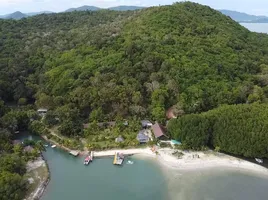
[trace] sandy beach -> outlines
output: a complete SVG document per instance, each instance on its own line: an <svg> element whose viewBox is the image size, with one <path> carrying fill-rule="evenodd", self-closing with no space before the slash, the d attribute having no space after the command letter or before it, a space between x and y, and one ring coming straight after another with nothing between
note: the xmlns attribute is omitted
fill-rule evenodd
<svg viewBox="0 0 268 200"><path fill-rule="evenodd" d="M212 151L202 152L183 152L184 155L180 158L177 158L171 154L175 150L168 149L158 149L159 156L158 154L157 159L164 167L171 168L186 171L208 169L214 168L221 167L233 168L241 170L247 170L253 172L260 173L268 175L268 169L264 167L257 164L234 157L221 153L217 153Z"/></svg>
<svg viewBox="0 0 268 200"><path fill-rule="evenodd" d="M224 167L233 168L241 170L246 170L259 173L266 174L268 175L268 169L257 164L253 163L237 158L222 153L218 153L211 151L202 152L186 151L178 151L183 153L183 156L179 158L171 154L176 150L168 148L161 148L157 150L157 154L153 152L150 148L145 148L143 149L132 149L122 150L118 149L105 151L94 152L94 156L96 157L113 156L115 152L119 152L128 155L149 156L156 159L161 165L169 169L173 169L185 171L189 171L215 168L220 167Z"/></svg>

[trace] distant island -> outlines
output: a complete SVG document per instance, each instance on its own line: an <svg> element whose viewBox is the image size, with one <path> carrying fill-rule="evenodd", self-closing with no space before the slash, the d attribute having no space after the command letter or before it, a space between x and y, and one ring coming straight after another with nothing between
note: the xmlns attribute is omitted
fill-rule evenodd
<svg viewBox="0 0 268 200"><path fill-rule="evenodd" d="M268 17L266 16L260 16L252 15L245 13L235 11L227 10L219 10L221 13L232 18L234 20L241 23L268 23Z"/></svg>
<svg viewBox="0 0 268 200"><path fill-rule="evenodd" d="M19 11L17 11L15 12L10 14L4 15L0 15L0 19L13 19L18 20L20 19L29 17L42 14L50 14L55 13L50 11L46 11L27 13L23 13ZM85 5L80 7L74 8L70 8L62 12L84 11L97 11L106 9L93 6L89 6ZM106 8L107 10L122 11L130 11L137 10L145 8L146 7L134 6L127 6L121 5L121 6Z"/></svg>
<svg viewBox="0 0 268 200"><path fill-rule="evenodd" d="M251 15L246 13L235 11L223 9L220 10L220 12L225 15L240 23L268 23L268 18L267 16L263 16ZM147 7L135 6L130 6L122 5L114 7L106 8L100 8L100 7L84 5L84 6L79 7L75 8L70 8L62 12L86 11L95 11L104 10L125 11L129 11L138 10L146 8ZM13 19L18 20L20 19L29 17L42 14L51 14L56 12L49 11L45 11L28 13L23 13L19 11L10 14L4 15L0 15L0 19Z"/></svg>

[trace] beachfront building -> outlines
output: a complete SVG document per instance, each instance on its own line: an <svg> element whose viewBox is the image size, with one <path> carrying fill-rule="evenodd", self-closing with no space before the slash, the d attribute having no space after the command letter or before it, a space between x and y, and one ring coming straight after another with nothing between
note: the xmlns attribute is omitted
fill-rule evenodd
<svg viewBox="0 0 268 200"><path fill-rule="evenodd" d="M166 134L164 129L163 126L162 128L160 124L156 122L152 127L152 130L154 134L155 138L159 139L160 140L165 140L169 139L168 135Z"/></svg>
<svg viewBox="0 0 268 200"><path fill-rule="evenodd" d="M142 128L150 128L153 124L148 120L142 120L141 122Z"/></svg>
<svg viewBox="0 0 268 200"><path fill-rule="evenodd" d="M141 143L147 143L150 139L148 135L146 135L146 130L142 129L144 130L139 131L138 135L137 136L137 140Z"/></svg>

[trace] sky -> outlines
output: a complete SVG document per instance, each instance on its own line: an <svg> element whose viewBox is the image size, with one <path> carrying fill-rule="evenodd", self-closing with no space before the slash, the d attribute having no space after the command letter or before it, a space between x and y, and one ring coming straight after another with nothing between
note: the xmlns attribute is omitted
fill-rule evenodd
<svg viewBox="0 0 268 200"><path fill-rule="evenodd" d="M145 6L147 7L155 5L164 5L171 4L177 0L0 0L0 15L12 13L16 11L20 11L25 13L32 12L47 11L60 12L73 7L77 7L85 5L95 6L103 8L106 8L120 5L124 5ZM216 9L226 9L238 11L256 15L268 15L268 0L192 0L192 1L209 6Z"/></svg>

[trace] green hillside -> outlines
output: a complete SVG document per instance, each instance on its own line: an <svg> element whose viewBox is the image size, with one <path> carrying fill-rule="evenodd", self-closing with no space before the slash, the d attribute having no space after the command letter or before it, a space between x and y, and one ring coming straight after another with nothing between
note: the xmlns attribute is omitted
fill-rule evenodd
<svg viewBox="0 0 268 200"><path fill-rule="evenodd" d="M173 137L183 142L186 148L200 149L206 146L214 147L216 150L220 150L229 153L246 157L255 157L268 158L268 136L267 132L268 124L267 118L268 118L268 104L259 104L232 105L226 105L202 114L189 114L169 122L168 127L169 131Z"/></svg>
<svg viewBox="0 0 268 200"><path fill-rule="evenodd" d="M42 15L16 21L10 20L0 20L0 96L5 102L34 103L38 106L53 109L59 109L63 106L67 109L78 109L80 115L86 122L90 115L92 120L101 121L105 119L110 120L121 117L135 116L139 117L150 116L153 120L165 121L165 110L175 105L178 113L196 113L212 109L222 104L234 104L258 102L265 102L267 97L268 36L250 32L246 29L219 12L208 7L193 3L185 2L175 4L171 6L155 7L137 11L122 12L103 10L96 12L80 12Z"/></svg>

